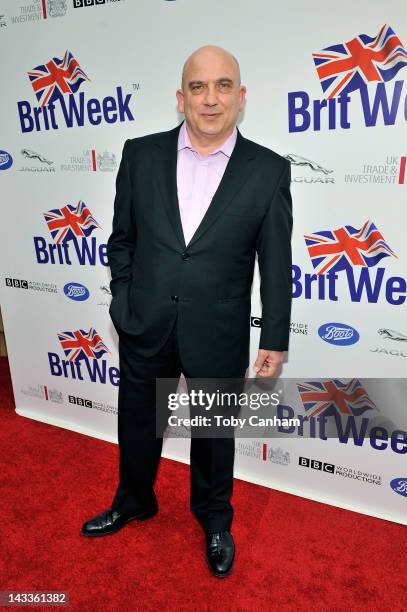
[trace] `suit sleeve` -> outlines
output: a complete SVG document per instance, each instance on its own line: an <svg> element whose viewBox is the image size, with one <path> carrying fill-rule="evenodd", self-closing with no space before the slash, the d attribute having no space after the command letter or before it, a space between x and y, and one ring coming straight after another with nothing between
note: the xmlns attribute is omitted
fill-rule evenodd
<svg viewBox="0 0 407 612"><path fill-rule="evenodd" d="M292 222L292 203L290 191L291 171L289 162L283 169L277 186L257 237L256 247L260 274L260 293L262 304L262 324L259 348L269 350L283 351L288 350L291 308L292 284L292 263L291 244Z"/></svg>
<svg viewBox="0 0 407 612"><path fill-rule="evenodd" d="M107 257L111 272L111 281L110 286L113 297L126 288L132 277L132 261L136 240L136 229L132 211L132 193L128 161L130 140L127 140L124 145L121 162L119 168L116 180L116 193L114 203L114 210L112 232L107 243Z"/></svg>

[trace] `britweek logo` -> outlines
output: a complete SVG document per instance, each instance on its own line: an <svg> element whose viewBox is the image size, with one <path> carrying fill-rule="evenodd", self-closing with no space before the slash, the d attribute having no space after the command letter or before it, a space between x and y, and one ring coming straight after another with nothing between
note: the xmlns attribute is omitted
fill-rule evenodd
<svg viewBox="0 0 407 612"><path fill-rule="evenodd" d="M338 301L337 288L338 272L346 276L349 297L352 302L358 302L377 303L382 296L389 304L398 306L405 303L407 292L407 283L405 277L391 276L385 280L385 268L379 267L371 271L384 257L397 258L397 256L386 242L382 234L372 222L367 220L360 230L351 226L346 226L333 230L325 230L304 236L309 255L315 274L303 273L298 265L292 265L293 298L299 298Z"/></svg>
<svg viewBox="0 0 407 612"><path fill-rule="evenodd" d="M78 92L82 84L90 80L71 52L66 51L62 60L55 57L45 64L39 66L28 72L28 76L39 105L33 107L27 99L17 102L21 131L26 132L49 130L56 130L62 127L70 128L75 127L82 127L88 124L97 126L103 122L113 124L117 122L134 121L134 117L129 107L132 94L123 95L122 86L117 86L114 95L109 95L102 99L90 98L86 100L84 92Z"/></svg>
<svg viewBox="0 0 407 612"><path fill-rule="evenodd" d="M300 437L317 438L327 441L326 429L328 422L333 427L336 439L342 444L347 444L352 441L355 446L363 447L364 443L369 444L374 450L381 451L389 449L398 454L407 454L407 431L399 429L390 429L391 425L389 421L384 421L378 426L365 414L377 408L360 381L356 379L345 382L336 379L320 381L307 381L296 384L306 415L296 414L293 407L281 404L277 405L277 417L281 419L296 418L300 420L300 425L278 426L278 433Z"/></svg>
<svg viewBox="0 0 407 612"><path fill-rule="evenodd" d="M89 209L83 201L79 201L76 206L68 204L60 209L54 209L43 213L54 243L48 243L45 238L38 236L33 237L36 258L37 264L49 264L72 265L72 257L80 265L94 266L100 264L104 266L108 266L106 243L98 244L95 237L89 237L93 231L101 228Z"/></svg>
<svg viewBox="0 0 407 612"><path fill-rule="evenodd" d="M309 130L317 131L324 129L351 128L349 112L349 104L361 106L365 127L373 127L382 122L385 127L407 121L407 105L402 99L404 82L400 80L390 83L407 63L407 52L402 42L389 25L383 25L377 36L373 37L362 33L348 42L335 44L325 48L320 52L312 54L317 74L325 98L312 100L307 92L303 91L288 92L288 110L289 132L303 132ZM350 93L354 93L351 100Z"/></svg>
<svg viewBox="0 0 407 612"><path fill-rule="evenodd" d="M356 329L346 324L340 323L325 323L318 329L318 333L321 339L330 344L341 346L352 345L359 341L359 334Z"/></svg>
<svg viewBox="0 0 407 612"><path fill-rule="evenodd" d="M102 358L105 354L110 352L100 336L94 328L90 328L88 332L82 329L58 333L58 338L66 359L61 359L60 355L48 351L48 358L51 376L62 377L75 380L87 380L88 382L104 384L108 382L114 386L119 386L120 374L119 369L115 367L108 367L106 360Z"/></svg>

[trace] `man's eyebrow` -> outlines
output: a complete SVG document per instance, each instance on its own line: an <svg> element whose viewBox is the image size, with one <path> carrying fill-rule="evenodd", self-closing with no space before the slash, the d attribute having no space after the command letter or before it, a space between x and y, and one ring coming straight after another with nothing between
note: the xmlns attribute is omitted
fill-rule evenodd
<svg viewBox="0 0 407 612"><path fill-rule="evenodd" d="M190 87L196 85L200 85L204 84L204 81L195 80L193 81L188 82L188 86Z"/></svg>
<svg viewBox="0 0 407 612"><path fill-rule="evenodd" d="M216 83L227 82L233 84L233 80L229 77L220 77L215 81ZM188 81L188 86L191 87L197 85L202 85L206 83L205 81L198 80L194 80L189 82Z"/></svg>

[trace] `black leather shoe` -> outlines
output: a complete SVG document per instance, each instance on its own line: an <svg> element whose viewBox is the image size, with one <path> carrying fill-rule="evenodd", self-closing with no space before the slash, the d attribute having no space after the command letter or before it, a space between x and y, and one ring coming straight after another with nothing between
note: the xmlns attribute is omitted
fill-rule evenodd
<svg viewBox="0 0 407 612"><path fill-rule="evenodd" d="M206 557L208 565L213 574L218 577L223 577L228 576L231 572L235 554L235 548L233 538L229 531L223 531L207 535Z"/></svg>
<svg viewBox="0 0 407 612"><path fill-rule="evenodd" d="M118 512L110 508L105 511L97 515L84 523L80 533L86 536L95 537L113 534L119 530L129 522L136 519L143 520L150 518L157 514L158 510L152 511L154 512L133 516L129 516Z"/></svg>

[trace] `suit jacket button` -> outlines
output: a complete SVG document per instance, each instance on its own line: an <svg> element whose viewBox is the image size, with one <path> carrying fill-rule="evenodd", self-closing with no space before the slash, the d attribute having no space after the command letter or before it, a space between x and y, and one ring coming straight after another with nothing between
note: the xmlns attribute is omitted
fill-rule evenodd
<svg viewBox="0 0 407 612"><path fill-rule="evenodd" d="M182 260L188 260L190 257L190 255L186 252L185 251L182 255Z"/></svg>
<svg viewBox="0 0 407 612"><path fill-rule="evenodd" d="M172 297L171 295L171 300L175 302L178 302L179 300L179 296L177 296L173 295Z"/></svg>

